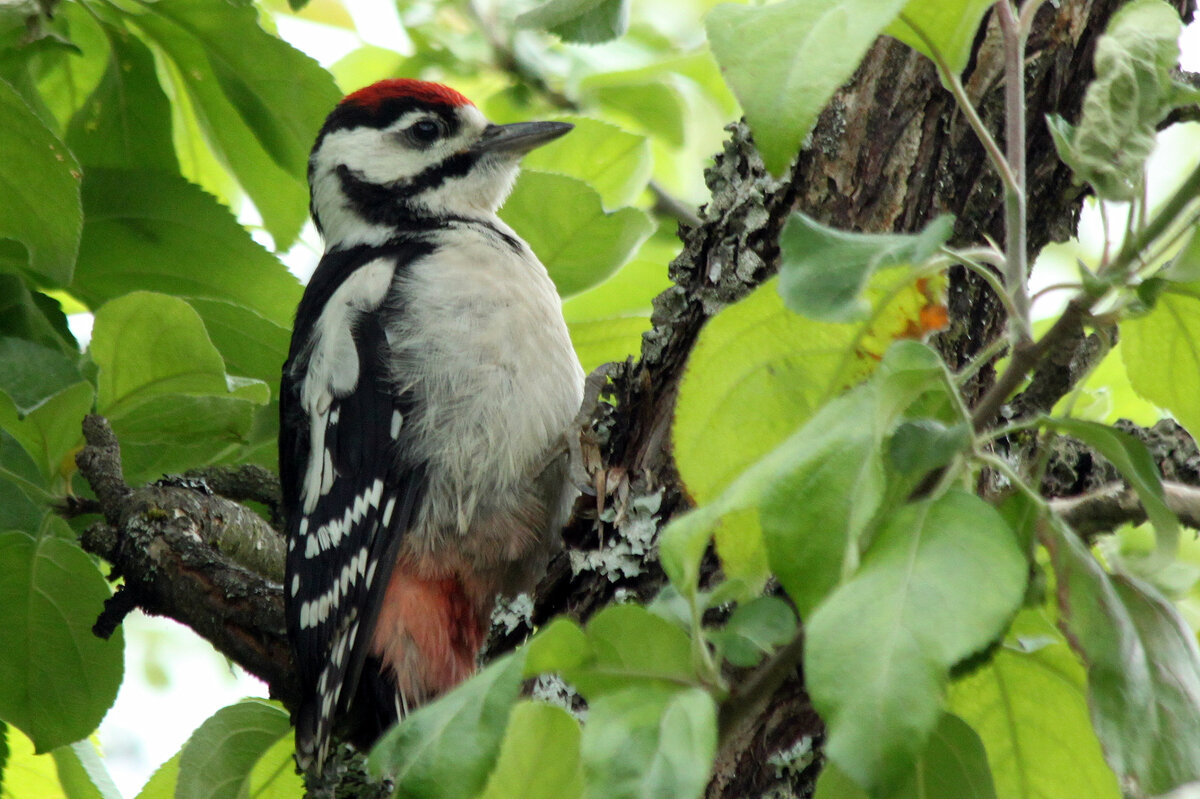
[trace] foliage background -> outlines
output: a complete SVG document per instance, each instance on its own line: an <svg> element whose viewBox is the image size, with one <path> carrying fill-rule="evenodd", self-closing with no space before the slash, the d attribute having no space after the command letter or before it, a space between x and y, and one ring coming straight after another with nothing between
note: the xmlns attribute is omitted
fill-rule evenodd
<svg viewBox="0 0 1200 799"><path fill-rule="evenodd" d="M4 6L0 20L0 141L7 198L0 224L0 530L0 600L30 610L0 622L3 640L23 642L0 658L3 792L12 796L117 796L95 747L87 739L122 683L121 632L103 644L88 632L108 591L99 564L72 543L97 509L75 468L80 418L93 409L111 419L131 486L191 467L274 463L274 398L298 281L320 246L305 226L304 160L313 131L341 92L395 73L453 82L497 122L548 116L576 121L574 134L534 155L503 215L537 250L558 284L574 342L587 369L638 354L679 243L674 222L698 225L689 207L708 200L701 167L724 145L723 125L745 112L768 169L783 173L825 104L882 28L920 47L892 18L901 9L933 31L945 57L963 69L984 3L945 5L787 2L761 7L699 3L403 4L398 17L407 40L392 50L359 9L319 0L300 10L192 0ZM777 594L755 598L772 572L807 623L806 683L830 729L772 753L776 772L814 774L821 750L833 761L818 786L819 796L900 795L1157 795L1200 779L1194 754L1194 634L1179 642L1176 609L1192 620L1199 552L1176 528L1144 451L1096 425L1054 422L1109 457L1137 489L1158 530L1126 528L1102 543L1097 562L1050 512L1036 551L1026 509L1007 504L1002 517L965 490L982 466L1007 474L963 428L930 350L894 343L926 328L945 285L947 226L930 225L918 239L845 240L798 216L782 232L784 276L718 314L728 298L715 299L682 381L672 434L675 462L698 509L671 527L660 555L672 585L649 606L613 605L581 627L563 620L383 742L371 765L418 792L498 796L553 788L553 795L699 795L748 668L789 660L796 618ZM1140 271L1107 277L1103 250L1065 280L1109 297L1125 336L1058 412L1108 424L1125 415L1147 424L1166 406L1187 426L1196 420L1194 380L1171 372L1195 351L1194 262L1184 255L1163 272L1181 233ZM254 700L226 707L207 721L139 795L296 795L286 713ZM622 540L571 556L614 581L655 565L656 496L617 496L599 519L621 529ZM1105 196L1110 251L1131 198L1137 232L1158 203L1141 199L1140 162L1123 166L1133 193L1098 172L1084 133L1059 132L1064 157ZM558 671L590 701L587 725L544 702L515 702L521 675ZM1131 127L1151 130L1174 99L1157 51L1128 62L1143 102ZM303 30L307 20L341 29L352 48L326 72L272 35ZM879 618L911 586L939 586L961 604L958 617L927 596ZM733 251L706 264L715 283L726 269L748 282L763 263ZM1080 621L1037 589L1037 579L1060 580L1093 617ZM1161 710L1152 740L1180 745L1142 747L1130 708ZM928 503L902 501L920 474L951 474ZM725 581L701 576L701 554L714 528ZM842 555L798 531L825 525L854 543ZM169 652L137 663L163 680L180 646L143 643ZM898 582L896 557L911 540L920 579ZM458 728L486 730L476 749L464 753L444 736ZM808 253L821 251L863 281L848 286ZM73 491L83 497L69 524L47 506ZM95 319L83 354L67 317ZM854 513L872 504L905 506L892 520ZM1130 642L1163 656L1168 674L1158 674ZM208 690L193 674L175 675L193 694ZM906 629L914 651L893 645L895 628ZM555 774L527 753L565 764ZM996 544L1015 533L1029 550ZM828 508L817 500L833 495L852 503ZM797 497L818 515L797 519ZM1181 213L1172 223L1185 232L1195 220ZM993 646L973 668L963 660Z"/></svg>

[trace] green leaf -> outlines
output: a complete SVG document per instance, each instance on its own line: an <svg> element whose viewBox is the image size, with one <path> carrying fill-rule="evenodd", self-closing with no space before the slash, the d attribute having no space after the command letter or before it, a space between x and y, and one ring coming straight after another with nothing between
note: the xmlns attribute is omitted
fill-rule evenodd
<svg viewBox="0 0 1200 799"><path fill-rule="evenodd" d="M259 760L275 743L289 734L291 727L288 713L267 702L256 700L246 700L217 711L195 731L181 750L175 799L238 799L247 795L252 771Z"/></svg>
<svg viewBox="0 0 1200 799"><path fill-rule="evenodd" d="M563 310L576 351L586 373L603 363L622 360L641 351L642 333L650 329L650 318L653 299L670 285L666 266L679 252L678 238L665 235L665 229L661 229L641 246L634 258L603 283L564 301Z"/></svg>
<svg viewBox="0 0 1200 799"><path fill-rule="evenodd" d="M1139 780L1147 792L1158 793L1200 780L1200 654L1195 635L1174 605L1150 587L1130 577L1116 575L1113 580L1115 588L1129 614L1147 654L1155 702L1153 717L1155 733L1146 737L1147 728L1138 724L1141 735L1145 736L1152 748L1148 770ZM1127 717L1123 724L1131 726Z"/></svg>
<svg viewBox="0 0 1200 799"><path fill-rule="evenodd" d="M783 174L836 89L848 80L875 39L905 5L905 0L787 0L768 6L719 5L711 11L705 23L710 45L726 79L741 105L768 170L777 175Z"/></svg>
<svg viewBox="0 0 1200 799"><path fill-rule="evenodd" d="M972 439L970 426L964 422L950 426L936 419L920 419L903 423L897 427L888 442L888 461L891 466L901 472L913 475L920 475L946 465L955 457L966 450Z"/></svg>
<svg viewBox="0 0 1200 799"><path fill-rule="evenodd" d="M527 647L524 677L530 677L549 672L561 672L581 666L590 656L589 647L586 634L577 623L567 617L557 617L548 625L540 630Z"/></svg>
<svg viewBox="0 0 1200 799"><path fill-rule="evenodd" d="M787 448L790 464L782 466L764 497L760 511L762 535L771 568L804 617L857 566L861 540L885 498L886 480L880 443L887 430L888 419L875 412L875 392L864 387L831 401L777 451Z"/></svg>
<svg viewBox="0 0 1200 799"><path fill-rule="evenodd" d="M884 32L898 39L933 60L933 53L929 46L930 42L943 57L952 73L960 75L968 64L973 44L981 22L988 9L994 4L992 0L909 0L901 12L901 16L888 25ZM924 35L918 35L913 25Z"/></svg>
<svg viewBox="0 0 1200 799"><path fill-rule="evenodd" d="M1153 310L1146 315L1123 320L1121 327L1121 354L1130 383L1138 395L1170 411L1175 418L1191 432L1200 436L1200 303L1194 293L1200 286L1199 282L1184 285L1177 291L1169 291L1160 297Z"/></svg>
<svg viewBox="0 0 1200 799"><path fill-rule="evenodd" d="M49 512L47 503L52 496L44 477L32 459L20 444L8 433L0 431L0 530L23 530L32 534L40 529L42 521Z"/></svg>
<svg viewBox="0 0 1200 799"><path fill-rule="evenodd" d="M1134 489L1157 533L1160 558L1165 561L1173 558L1178 546L1180 532L1178 519L1166 504L1158 468L1143 443L1125 433L1099 423L1070 419L1056 419L1051 422L1055 428L1078 439L1096 450L1114 465Z"/></svg>
<svg viewBox="0 0 1200 799"><path fill-rule="evenodd" d="M804 615L839 579L845 567L852 570L857 557L857 539L883 499L881 441L899 414L924 392L943 392L944 372L936 353L915 342L898 342L886 352L875 380L832 401L769 452L760 456L710 500L700 494L701 507L671 521L661 538L678 562L663 561L674 581L695 572L698 563L684 559L702 552L702 533L721 521L716 543L727 570L749 579L765 577L742 565L769 555L772 569ZM748 425L757 416L756 392L747 392L740 401L729 402L727 421L716 427ZM767 517L760 537L757 520L748 513L765 501ZM751 296L770 296L777 308L781 301L768 283ZM767 406L770 413L793 413L786 401ZM735 436L721 458L739 457ZM731 344L729 364L745 357L744 352ZM677 439L676 455L686 481L688 476ZM683 393L675 415L677 428L681 423ZM714 369L713 381L720 390L720 372ZM681 593L695 590L676 582ZM772 388L770 375L764 385ZM789 336L784 341L804 340Z"/></svg>
<svg viewBox="0 0 1200 799"><path fill-rule="evenodd" d="M0 726L5 729L9 752L3 775L3 783L0 787L0 796L4 799L69 799L63 789L53 755L49 753L35 754L33 743L17 729L0 722Z"/></svg>
<svg viewBox="0 0 1200 799"><path fill-rule="evenodd" d="M248 448L260 443L254 433L258 410L264 407L260 401L235 397L191 396L175 394L148 398L109 420L122 446L122 459L127 481L133 484L147 481L165 473L176 473L199 466L242 460Z"/></svg>
<svg viewBox="0 0 1200 799"><path fill-rule="evenodd" d="M701 561L713 534L712 529L720 520L719 510L712 505L704 505L689 512L675 517L659 534L659 555L664 571L671 583L684 597L693 598L697 594ZM761 542L757 545L761 551Z"/></svg>
<svg viewBox="0 0 1200 799"><path fill-rule="evenodd" d="M940 716L942 689L951 666L983 648L1000 635L1023 599L1028 566L1015 537L997 511L975 496L954 489L938 498L904 506L884 520L856 576L837 590L809 617L806 629L805 672L813 702L828 726L827 756L862 786L874 792L897 781L922 751Z"/></svg>
<svg viewBox="0 0 1200 799"><path fill-rule="evenodd" d="M465 799L476 796L484 787L499 755L510 712L520 694L524 653L519 651L498 660L445 696L417 710L383 736L370 753L368 767L373 775L391 780L397 794L414 799Z"/></svg>
<svg viewBox="0 0 1200 799"><path fill-rule="evenodd" d="M531 152L523 160L524 168L567 175L584 181L599 193L605 208L616 208L633 203L645 189L652 173L653 163L650 146L646 137L627 132L615 125L586 117L568 116L557 118L576 125L569 134Z"/></svg>
<svg viewBox="0 0 1200 799"><path fill-rule="evenodd" d="M94 744L89 740L82 740L53 750L51 754L55 763L60 783L68 799L121 799L121 795L111 777Z"/></svg>
<svg viewBox="0 0 1200 799"><path fill-rule="evenodd" d="M81 422L91 410L95 392L89 382L81 381L46 399L22 418L18 408L7 394L0 390L0 427L16 439L35 462L48 483L56 476L63 474L63 458L82 441ZM73 463L66 470L67 474L75 469Z"/></svg>
<svg viewBox="0 0 1200 799"><path fill-rule="evenodd" d="M723 628L710 633L710 638L719 643L723 656L735 666L750 667L761 661L764 656L772 653L795 636L797 625L796 616L788 604L778 597L762 596L737 607Z"/></svg>
<svg viewBox="0 0 1200 799"><path fill-rule="evenodd" d="M279 260L257 244L226 209L196 186L175 175L131 171L91 169L84 183L83 200L87 217L73 292L92 307L137 290L156 291L181 297L220 300L247 308L278 326L289 328L303 288Z"/></svg>
<svg viewBox="0 0 1200 799"><path fill-rule="evenodd" d="M109 43L102 27L95 19L94 8L85 8L75 2L58 5L52 12L53 20L47 19L48 25L32 36L39 36L24 53L17 56L18 60L24 57L32 68L28 70L28 88L20 84L17 78L12 78L12 85L25 96L38 113L57 134L64 130L71 116L100 81L107 66Z"/></svg>
<svg viewBox="0 0 1200 799"><path fill-rule="evenodd" d="M1177 283L1188 284L1200 281L1200 226L1194 226L1187 240L1166 268L1159 272L1157 276Z"/></svg>
<svg viewBox="0 0 1200 799"><path fill-rule="evenodd" d="M580 756L580 728L578 722L563 709L539 702L521 701L513 707L495 768L480 799L579 799L583 793L582 770Z"/></svg>
<svg viewBox="0 0 1200 799"><path fill-rule="evenodd" d="M114 417L127 415L134 406L158 396L173 394L227 397L235 394L226 376L223 360L209 340L200 316L183 300L149 292L134 292L110 301L96 312L90 351L99 370L97 379L99 412Z"/></svg>
<svg viewBox="0 0 1200 799"><path fill-rule="evenodd" d="M954 218L948 215L939 216L918 234L871 234L846 232L827 227L797 211L789 219L780 237L781 257L779 290L787 306L795 312L821 321L844 322L866 319L871 308L861 295L873 273L891 267L921 265L946 243L953 231Z"/></svg>
<svg viewBox="0 0 1200 799"><path fill-rule="evenodd" d="M1023 610L1017 615L1009 639L988 664L949 686L948 708L974 728L984 743L998 796L1013 799L1061 799L1066 796L1113 799L1121 796L1113 773L1104 762L1100 746L1090 721L1085 697L1086 679L1082 668L1053 624L1042 617L1041 610Z"/></svg>
<svg viewBox="0 0 1200 799"><path fill-rule="evenodd" d="M277 248L286 248L296 237L307 215L306 159L323 120L341 98L331 76L308 57L259 27L255 6L202 0L164 0L145 7L148 12L136 18L136 23L172 60L210 145L235 174L261 214Z"/></svg>
<svg viewBox="0 0 1200 799"><path fill-rule="evenodd" d="M996 793L983 744L974 730L961 719L951 713L943 713L924 750L918 757L911 770L876 796L887 799L995 799ZM814 799L867 799L867 794L832 762L824 768L818 781Z"/></svg>
<svg viewBox="0 0 1200 799"><path fill-rule="evenodd" d="M944 393L944 372L940 361L932 351L914 342L894 345L871 380L830 402L763 462L776 460L771 481L761 500L760 521L771 568L804 617L858 566L862 542L883 508L886 492L882 442L902 412L927 391ZM902 498L907 491L901 486L892 492Z"/></svg>
<svg viewBox="0 0 1200 799"><path fill-rule="evenodd" d="M676 465L690 494L700 506L714 500L746 469L772 450L809 418L840 381L862 378L873 365L864 360L852 360L849 374L841 376L856 331L846 326L823 325L797 316L785 308L774 284L770 281L708 321L689 357L676 404L672 435ZM766 556L755 518L744 515L726 521L717 532L717 546L728 575L761 582L767 570Z"/></svg>
<svg viewBox="0 0 1200 799"><path fill-rule="evenodd" d="M90 353L98 368L98 412L108 416L121 442L127 478L133 483L160 473L227 459L248 443L257 408L269 400L269 389L263 382L228 377L222 357L213 346L198 314L184 300L146 292L134 292L109 302L96 312Z"/></svg>
<svg viewBox="0 0 1200 799"><path fill-rule="evenodd" d="M190 299L231 372L263 380L275 390L288 345L292 318L302 292L301 285L279 260L255 243L224 206L197 187L174 175L114 170L89 170L82 194L87 215L73 293L93 307L136 290L150 290Z"/></svg>
<svg viewBox="0 0 1200 799"><path fill-rule="evenodd" d="M265 751L251 770L248 787L251 799L294 799L304 794L304 783L302 778L296 771L294 735L285 734Z"/></svg>
<svg viewBox="0 0 1200 799"><path fill-rule="evenodd" d="M111 592L108 584L88 555L74 544L54 535L35 539L22 533L0 534L0 607L19 608L23 611L0 614L0 640L7 642L0 649L0 718L25 732L35 742L36 752L45 752L81 739L93 732L115 698L123 673L123 641L120 629L106 642L92 634L91 628Z"/></svg>
<svg viewBox="0 0 1200 799"><path fill-rule="evenodd" d="M716 707L708 693L697 688L669 692L643 685L606 695L590 702L588 721L584 728L581 743L587 797L598 799L658 799L663 796L684 799L700 796L707 782L716 748Z"/></svg>
<svg viewBox="0 0 1200 799"><path fill-rule="evenodd" d="M690 494L701 504L710 501L748 466L759 459L813 415L830 391L855 336L853 328L818 324L796 316L784 307L775 285L768 283L712 318L702 331L689 357L680 387L672 431L675 460ZM868 368L864 363L847 381L865 376ZM721 452L721 458L712 458L712 452Z"/></svg>
<svg viewBox="0 0 1200 799"><path fill-rule="evenodd" d="M642 210L628 207L609 213L604 211L599 194L581 180L561 175L524 170L500 214L527 242L548 270L562 297L576 294L601 282L622 266L653 231L654 224Z"/></svg>
<svg viewBox="0 0 1200 799"><path fill-rule="evenodd" d="M629 8L628 0L550 0L545 3L518 16L515 23L520 27L544 29L554 33L567 42L588 44L602 43L622 36L628 28Z"/></svg>
<svg viewBox="0 0 1200 799"><path fill-rule="evenodd" d="M291 334L290 325L278 323L243 305L220 300L188 296L187 301L199 314L212 341L223 357L228 372L261 380L269 386L273 397L277 397L282 365L287 357ZM291 287L284 295L292 293Z"/></svg>
<svg viewBox="0 0 1200 799"><path fill-rule="evenodd" d="M661 140L670 146L678 148L685 144L686 105L678 87L670 75L648 76L644 70L625 70L616 72L591 74L580 81L581 99L588 105L599 105L609 112L616 112L615 116L624 124L628 123L647 134Z"/></svg>
<svg viewBox="0 0 1200 799"><path fill-rule="evenodd" d="M588 658L576 668L558 668L564 678L579 690L588 701L627 688L634 683L672 687L685 686L696 682L691 642L686 633L673 624L637 605L610 605L591 617L585 629L588 646Z"/></svg>
<svg viewBox="0 0 1200 799"><path fill-rule="evenodd" d="M586 374L603 364L620 361L638 353L643 334L652 328L649 316L639 316L617 317L577 321L568 321L568 330L576 353Z"/></svg>
<svg viewBox="0 0 1200 799"><path fill-rule="evenodd" d="M6 83L0 80L0 115L5 121L0 127L0 151L5 155L0 161L0 193L5 199L0 208L0 240L13 239L25 247L25 255L12 265L26 268L43 281L61 286L70 282L78 249L82 222L79 181L81 176L78 163L67 148L38 118L17 92ZM0 256L0 268L7 259Z"/></svg>
<svg viewBox="0 0 1200 799"><path fill-rule="evenodd" d="M70 358L59 350L46 347L22 338L12 337L0 337L0 390L9 395L22 415L28 413L41 403L61 390L81 380L82 376L74 358Z"/></svg>
<svg viewBox="0 0 1200 799"><path fill-rule="evenodd" d="M79 347L69 328L59 302L40 292L31 291L24 283L21 277L15 274L0 274L0 335L26 339L46 347L56 349L73 358L78 356Z"/></svg>
<svg viewBox="0 0 1200 799"><path fill-rule="evenodd" d="M1154 146L1157 124L1174 107L1196 101L1194 92L1182 90L1170 74L1179 59L1178 38L1183 27L1178 12L1162 0L1132 0L1113 14L1106 32L1097 42L1094 59L1096 76L1086 91L1081 118L1076 127L1051 114L1047 119L1059 157L1071 167L1077 179L1091 184L1103 199L1128 201L1141 196L1145 162Z"/></svg>
<svg viewBox="0 0 1200 799"><path fill-rule="evenodd" d="M1060 609L1072 645L1088 664L1089 707L1108 762L1123 783L1136 786L1139 793L1158 795L1200 778L1200 653L1194 636L1173 606L1153 589L1129 576L1109 576L1072 531L1060 523L1053 525L1048 542L1057 578Z"/></svg>
<svg viewBox="0 0 1200 799"><path fill-rule="evenodd" d="M179 771L179 763L181 756L181 751L165 762L156 770L137 795L136 799L175 799L175 794Z"/></svg>
<svg viewBox="0 0 1200 799"><path fill-rule="evenodd" d="M108 67L100 83L71 120L66 141L78 160L87 167L122 167L130 169L178 172L179 166L173 144L170 102L159 84L153 54L138 38L119 28L105 25L111 48Z"/></svg>

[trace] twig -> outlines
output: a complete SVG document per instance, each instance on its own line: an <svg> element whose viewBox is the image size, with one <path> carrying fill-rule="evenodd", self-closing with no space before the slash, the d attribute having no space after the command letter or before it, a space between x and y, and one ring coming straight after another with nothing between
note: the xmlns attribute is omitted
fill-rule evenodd
<svg viewBox="0 0 1200 799"><path fill-rule="evenodd" d="M757 717L770 698L797 668L802 660L804 649L804 634L802 628L792 640L760 666L722 703L718 712L718 730L719 746L726 745L746 720Z"/></svg>
<svg viewBox="0 0 1200 799"><path fill-rule="evenodd" d="M1050 500L1050 508L1063 518L1080 536L1089 539L1101 533L1110 532L1125 523L1139 524L1147 520L1147 515L1134 490L1119 483L1113 483L1092 492L1075 497ZM1164 500L1169 509L1177 515L1182 523L1195 529L1200 529L1200 488L1174 482L1163 482Z"/></svg>
<svg viewBox="0 0 1200 799"><path fill-rule="evenodd" d="M1005 282L1014 307L1013 330L1014 347L1032 339L1031 305L1027 286L1028 266L1026 167L1026 121L1024 65L1026 34L1015 16L1010 0L998 0L995 6L1003 39L1005 58L1005 89L1006 161L1013 173L1015 184L1005 186L1006 233L1006 257Z"/></svg>
<svg viewBox="0 0 1200 799"><path fill-rule="evenodd" d="M1025 341L1014 345L1009 365L983 397L978 402L972 412L972 427L977 432L982 432L991 424L996 414L1012 393L1045 355L1071 336L1087 316L1091 301L1084 295L1079 295L1071 300L1062 314L1048 332L1037 342Z"/></svg>
<svg viewBox="0 0 1200 799"><path fill-rule="evenodd" d="M702 221L699 216L693 208L668 192L655 180L650 180L647 187L655 197L655 203L652 210L657 214L674 218L678 221L692 227L697 227L701 225Z"/></svg>
<svg viewBox="0 0 1200 799"><path fill-rule="evenodd" d="M79 537L82 548L107 560L125 578L126 596L118 598L98 618L98 632L112 631L134 604L150 613L165 615L191 627L217 649L271 686L271 694L289 704L298 696L285 634L281 579L283 555L282 540L258 515L227 499L186 488L149 486L133 489L123 481L119 446L106 418L89 415L83 424L87 445L75 457L81 473L97 495L106 522L93 525ZM263 577L263 570L276 578Z"/></svg>

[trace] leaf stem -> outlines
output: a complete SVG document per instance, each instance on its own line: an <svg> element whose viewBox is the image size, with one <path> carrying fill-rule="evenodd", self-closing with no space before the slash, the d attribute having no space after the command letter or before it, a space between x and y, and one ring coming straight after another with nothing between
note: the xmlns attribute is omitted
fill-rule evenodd
<svg viewBox="0 0 1200 799"><path fill-rule="evenodd" d="M1016 178L998 144L986 127L967 94L958 75L951 70L943 55L924 30L902 12L897 18L909 27L928 49L945 86L950 90L959 108L963 113L985 150L990 160L1000 175L1007 190L1016 188Z"/></svg>
<svg viewBox="0 0 1200 799"><path fill-rule="evenodd" d="M1112 271L1121 274L1135 261L1141 261L1141 254L1157 239L1164 234L1175 221L1200 194L1200 165L1198 165L1148 223L1131 236L1127 236L1111 266Z"/></svg>
<svg viewBox="0 0 1200 799"><path fill-rule="evenodd" d="M958 260L957 261L983 279L992 289L1010 315L1015 317L1018 312L1017 307L1013 304L1013 299L1006 290L1001 280L986 266L977 262L963 253L952 253Z"/></svg>
<svg viewBox="0 0 1200 799"><path fill-rule="evenodd" d="M1026 119L1024 65L1026 34L1016 17L1010 0L998 0L995 6L1003 40L1005 63L1005 118L1006 160L1014 176L1014 182L1005 186L1005 206L1006 260L1005 279L1014 310L1011 333L1014 346L1032 340L1031 307L1027 284L1028 266L1026 172Z"/></svg>

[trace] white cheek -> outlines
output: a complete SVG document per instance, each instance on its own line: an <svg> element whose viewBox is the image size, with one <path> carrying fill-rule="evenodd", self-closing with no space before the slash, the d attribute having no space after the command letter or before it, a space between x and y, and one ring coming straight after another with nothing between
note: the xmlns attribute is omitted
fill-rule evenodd
<svg viewBox="0 0 1200 799"><path fill-rule="evenodd" d="M398 131L412 122L407 116L383 130L364 127L336 131L328 135L319 152L316 166L319 173L335 175L338 166L345 166L366 182L383 185L409 178L444 160L451 153L449 144L422 150L412 148L397 139Z"/></svg>

